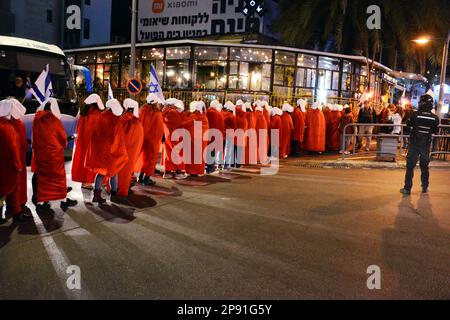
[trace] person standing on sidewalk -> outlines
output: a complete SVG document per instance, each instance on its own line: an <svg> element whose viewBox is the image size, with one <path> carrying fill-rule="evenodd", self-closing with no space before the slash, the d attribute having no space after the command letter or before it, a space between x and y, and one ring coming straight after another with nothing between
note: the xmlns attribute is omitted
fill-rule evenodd
<svg viewBox="0 0 450 320"><path fill-rule="evenodd" d="M403 194L407 195L411 194L413 183L414 170L420 157L421 178L422 186L422 193L428 193L429 179L430 148L433 134L437 134L439 129L439 118L431 112L433 111L434 101L433 95L428 93L420 97L418 112L414 112L407 122L407 126L411 129L410 143L407 158L407 168L405 178L405 187L399 191Z"/></svg>
<svg viewBox="0 0 450 320"><path fill-rule="evenodd" d="M359 112L358 119L358 123L365 124L376 124L376 112L370 104L368 100L366 100L363 105ZM367 152L370 151L370 148L374 126L368 125L361 125L358 129L358 144L357 149L360 149L362 146L362 141L365 136L366 139L366 144L365 149Z"/></svg>

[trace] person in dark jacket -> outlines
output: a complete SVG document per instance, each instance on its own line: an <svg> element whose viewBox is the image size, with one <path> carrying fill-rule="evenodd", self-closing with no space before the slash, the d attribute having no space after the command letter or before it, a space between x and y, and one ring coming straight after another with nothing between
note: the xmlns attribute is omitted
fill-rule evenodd
<svg viewBox="0 0 450 320"><path fill-rule="evenodd" d="M368 100L366 100L363 105L359 112L358 119L358 123L365 124L375 124L377 121L377 117L376 113L374 109L370 104ZM362 126L361 124L358 129L358 144L357 149L360 149L362 146L362 141L365 136L366 142L365 150L370 152L370 148L374 126L366 125Z"/></svg>
<svg viewBox="0 0 450 320"><path fill-rule="evenodd" d="M407 158L407 168L405 178L405 183L404 188L399 191L405 195L410 195L413 183L414 170L417 164L417 161L420 159L422 189L422 193L428 193L429 181L430 148L433 134L437 134L439 130L439 118L431 112L434 105L434 101L432 94L428 93L420 98L418 112L414 112L406 123L411 131L409 148Z"/></svg>
<svg viewBox="0 0 450 320"><path fill-rule="evenodd" d="M348 125L354 123L353 115L352 112L351 108L347 105L344 109L344 114L340 119L338 128L339 130L340 136L341 148L340 153L343 153L347 155L351 153L347 150L353 138L354 131L354 127L350 126L346 127ZM344 139L344 130L346 135L345 140L344 142Z"/></svg>

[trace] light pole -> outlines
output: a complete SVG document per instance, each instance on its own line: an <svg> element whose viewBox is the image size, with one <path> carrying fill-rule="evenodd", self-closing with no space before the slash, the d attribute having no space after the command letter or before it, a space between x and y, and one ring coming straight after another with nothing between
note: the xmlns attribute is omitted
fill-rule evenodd
<svg viewBox="0 0 450 320"><path fill-rule="evenodd" d="M440 80L440 88L439 92L438 109L438 113L440 117L441 113L441 111L443 106L444 94L446 75L447 66L448 54L450 39L450 29L447 36L445 40L444 45L442 57L441 69ZM430 43L431 39L427 37L423 37L418 39L412 40L413 41L420 45L424 45Z"/></svg>
<svg viewBox="0 0 450 320"><path fill-rule="evenodd" d="M135 76L136 53L136 25L137 5L137 0L132 0L132 12L131 33L131 38L130 59L130 79L134 78Z"/></svg>

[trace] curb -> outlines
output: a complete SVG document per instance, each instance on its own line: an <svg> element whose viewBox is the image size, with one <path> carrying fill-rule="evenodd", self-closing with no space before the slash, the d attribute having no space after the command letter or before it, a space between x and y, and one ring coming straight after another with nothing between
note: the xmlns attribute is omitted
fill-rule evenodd
<svg viewBox="0 0 450 320"><path fill-rule="evenodd" d="M301 160L291 164L295 166L306 168L327 168L350 169L406 169L406 161L392 162L384 162L362 161L335 160L325 160L321 161L313 160ZM430 168L450 169L450 163L440 164L442 163L430 162Z"/></svg>

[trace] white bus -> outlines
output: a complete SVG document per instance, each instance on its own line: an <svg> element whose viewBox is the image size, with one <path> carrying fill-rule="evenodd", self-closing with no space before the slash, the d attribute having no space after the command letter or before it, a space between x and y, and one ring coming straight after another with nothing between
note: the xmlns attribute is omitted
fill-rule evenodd
<svg viewBox="0 0 450 320"><path fill-rule="evenodd" d="M39 106L38 101L32 96L25 99L27 91L36 80L40 73L49 65L54 97L58 100L62 115L62 121L65 127L68 137L72 137L76 130L76 117L78 112L77 97L74 83L70 67L64 52L59 47L27 39L4 36L0 36L0 100L10 97L14 97L23 102L28 112L23 119L27 128L27 137L31 139L31 128L36 110ZM74 143L69 143L68 150L69 155Z"/></svg>

